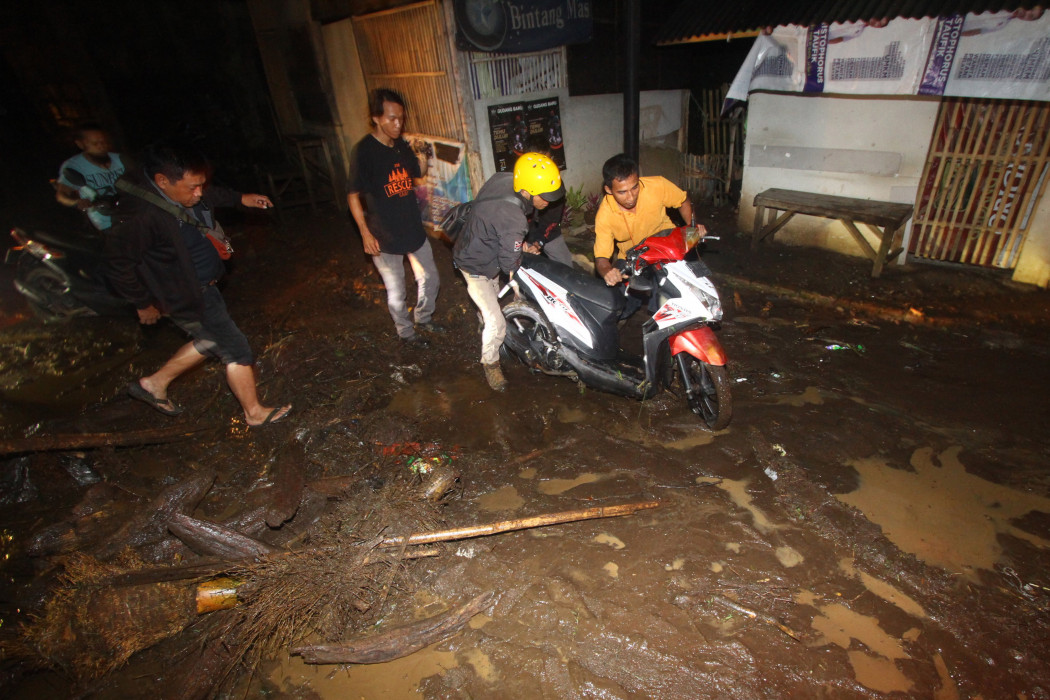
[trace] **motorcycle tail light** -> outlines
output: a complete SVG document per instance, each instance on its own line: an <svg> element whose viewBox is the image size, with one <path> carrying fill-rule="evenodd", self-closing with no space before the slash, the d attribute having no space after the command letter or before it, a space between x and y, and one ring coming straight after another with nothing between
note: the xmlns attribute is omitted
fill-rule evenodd
<svg viewBox="0 0 1050 700"><path fill-rule="evenodd" d="M41 260L59 259L65 257L63 253L49 249L46 245L31 239L27 239L23 246L25 250L35 257Z"/></svg>

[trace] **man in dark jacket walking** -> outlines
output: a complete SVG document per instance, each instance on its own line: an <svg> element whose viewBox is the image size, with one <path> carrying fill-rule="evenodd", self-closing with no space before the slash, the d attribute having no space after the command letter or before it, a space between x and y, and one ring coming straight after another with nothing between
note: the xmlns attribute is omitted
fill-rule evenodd
<svg viewBox="0 0 1050 700"><path fill-rule="evenodd" d="M499 349L505 336L506 326L498 300L499 273L510 274L519 266L523 249L531 253L538 253L540 247L522 243L528 227L528 215L535 210L542 210L565 195L558 166L547 156L536 153L524 153L516 162L513 173L497 173L487 181L475 198L467 224L456 242L453 253L454 261L466 280L468 293L480 310L483 321L481 360L488 384L496 391L504 391L507 384L499 365Z"/></svg>
<svg viewBox="0 0 1050 700"><path fill-rule="evenodd" d="M156 372L128 384L128 395L171 417L183 410L168 397L168 384L212 355L225 363L228 384L241 405L247 425L254 426L275 422L286 416L292 406L264 407L258 399L251 349L246 338L229 316L217 284L224 272L223 260L205 233L209 229L221 231L212 209L240 204L247 207L268 208L273 205L266 196L255 194L241 194L218 186L205 186L211 170L206 158L194 149L171 143L155 145L146 152L143 169L126 175L118 220L107 240L108 276L115 290L135 305L141 324L152 325L165 315L193 338Z"/></svg>

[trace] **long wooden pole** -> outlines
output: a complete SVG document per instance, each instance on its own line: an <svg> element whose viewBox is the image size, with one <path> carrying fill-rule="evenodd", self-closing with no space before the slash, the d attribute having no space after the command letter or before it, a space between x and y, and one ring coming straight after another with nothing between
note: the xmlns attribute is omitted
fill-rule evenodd
<svg viewBox="0 0 1050 700"><path fill-rule="evenodd" d="M525 518L431 532L416 533L407 536L386 538L377 544L381 547L408 546L497 534L510 531L583 520L629 515L638 511L660 507L660 500L604 506L539 515ZM120 586L203 577L225 573L238 566L257 560L252 559L201 562L195 565L138 570L114 576L106 581L109 585ZM407 552L403 558L409 559L418 556L434 556L438 552L429 550L417 553ZM295 551L273 553L268 557L275 558L292 555Z"/></svg>
<svg viewBox="0 0 1050 700"><path fill-rule="evenodd" d="M462 539L495 534L511 531L583 520L629 515L641 510L659 507L660 501L647 501L636 503L604 506L539 515L525 518L431 532L418 533L406 536L385 538L378 546L407 546Z"/></svg>

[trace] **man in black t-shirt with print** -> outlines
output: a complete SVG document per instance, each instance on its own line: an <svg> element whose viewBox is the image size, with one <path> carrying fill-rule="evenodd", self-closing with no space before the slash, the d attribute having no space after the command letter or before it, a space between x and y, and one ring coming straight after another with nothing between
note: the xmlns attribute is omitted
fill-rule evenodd
<svg viewBox="0 0 1050 700"><path fill-rule="evenodd" d="M402 136L406 112L404 102L399 94L391 90L379 89L370 98L370 113L374 130L357 145L348 203L352 215L360 231L365 253L371 255L387 291L387 305L398 335L405 344L428 346L427 341L416 332L417 328L432 332L441 330L431 321L440 283L429 240L423 227L414 187L426 172L426 160L419 158ZM404 264L406 256L415 275L418 291L414 314L410 316L407 301Z"/></svg>

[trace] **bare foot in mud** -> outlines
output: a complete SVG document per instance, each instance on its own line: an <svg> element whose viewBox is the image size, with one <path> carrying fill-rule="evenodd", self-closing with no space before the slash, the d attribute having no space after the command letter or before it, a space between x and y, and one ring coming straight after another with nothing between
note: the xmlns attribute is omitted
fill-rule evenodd
<svg viewBox="0 0 1050 700"><path fill-rule="evenodd" d="M273 408L260 406L257 411L250 414L245 412L246 422L249 427L258 427L264 425L275 423L283 419L290 413L292 407L290 403L287 405Z"/></svg>

